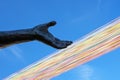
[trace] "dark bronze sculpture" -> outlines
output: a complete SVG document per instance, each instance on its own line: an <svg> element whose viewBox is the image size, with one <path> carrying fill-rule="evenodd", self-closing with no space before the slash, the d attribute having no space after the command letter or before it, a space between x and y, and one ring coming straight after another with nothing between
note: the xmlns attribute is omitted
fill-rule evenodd
<svg viewBox="0 0 120 80"><path fill-rule="evenodd" d="M55 48L60 49L65 48L73 42L69 41L63 41L56 38L48 31L48 29L50 26L54 26L56 23L57 22L53 21L48 23L38 25L33 28L27 29L18 30L12 31L1 31L0 34L0 48L2 48L6 47L10 45L24 42L36 40L41 41Z"/></svg>

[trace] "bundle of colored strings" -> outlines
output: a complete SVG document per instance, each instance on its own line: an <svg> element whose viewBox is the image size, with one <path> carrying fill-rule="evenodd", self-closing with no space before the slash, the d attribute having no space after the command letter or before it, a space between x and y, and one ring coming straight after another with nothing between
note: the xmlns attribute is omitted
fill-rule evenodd
<svg viewBox="0 0 120 80"><path fill-rule="evenodd" d="M87 35L81 39L77 41L67 48L63 50L61 50L49 56L44 59L37 62L18 72L12 75L5 79L6 80L48 80L56 76L73 68L77 66L87 62L113 50L119 47L120 47L120 18L118 18L113 21L105 25L98 29Z"/></svg>

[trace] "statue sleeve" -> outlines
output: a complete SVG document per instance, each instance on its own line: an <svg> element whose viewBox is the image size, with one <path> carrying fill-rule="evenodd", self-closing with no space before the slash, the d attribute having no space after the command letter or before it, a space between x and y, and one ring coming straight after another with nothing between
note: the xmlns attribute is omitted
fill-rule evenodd
<svg viewBox="0 0 120 80"><path fill-rule="evenodd" d="M1 31L0 34L0 47L6 47L6 46L18 43L30 41L35 40L34 35L32 29L24 29L20 30L8 31Z"/></svg>

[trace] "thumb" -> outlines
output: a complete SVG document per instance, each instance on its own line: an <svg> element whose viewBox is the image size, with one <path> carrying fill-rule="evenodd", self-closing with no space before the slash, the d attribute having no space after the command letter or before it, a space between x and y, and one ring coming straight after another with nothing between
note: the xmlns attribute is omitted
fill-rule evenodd
<svg viewBox="0 0 120 80"><path fill-rule="evenodd" d="M48 27L56 25L56 21L50 21L52 22L48 22L47 25Z"/></svg>

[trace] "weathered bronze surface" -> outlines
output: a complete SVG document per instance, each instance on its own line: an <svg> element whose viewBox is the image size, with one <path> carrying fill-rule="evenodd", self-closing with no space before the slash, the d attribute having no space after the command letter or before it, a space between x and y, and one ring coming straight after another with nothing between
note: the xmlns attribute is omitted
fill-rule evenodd
<svg viewBox="0 0 120 80"><path fill-rule="evenodd" d="M57 23L54 21L53 21L43 24L38 25L33 28L28 29L24 29L11 31L0 31L0 48L3 48L13 44L16 44L26 42L35 40L40 41L55 48L60 49L65 48L69 45L72 44L72 41L67 41L61 40L53 36L48 30L48 28L55 25Z"/></svg>

